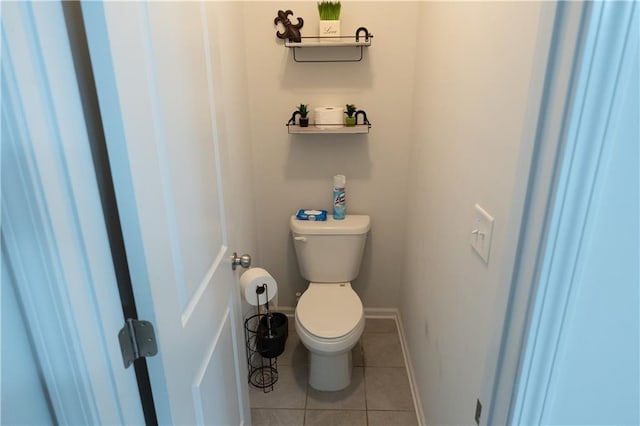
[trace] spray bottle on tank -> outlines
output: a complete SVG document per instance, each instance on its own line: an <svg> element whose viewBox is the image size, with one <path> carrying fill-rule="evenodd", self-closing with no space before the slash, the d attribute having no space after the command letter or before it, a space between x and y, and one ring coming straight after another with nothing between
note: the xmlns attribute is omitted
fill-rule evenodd
<svg viewBox="0 0 640 426"><path fill-rule="evenodd" d="M346 178L344 175L334 175L333 194L333 216L335 220L342 220L345 218L346 210L346 198L345 196Z"/></svg>

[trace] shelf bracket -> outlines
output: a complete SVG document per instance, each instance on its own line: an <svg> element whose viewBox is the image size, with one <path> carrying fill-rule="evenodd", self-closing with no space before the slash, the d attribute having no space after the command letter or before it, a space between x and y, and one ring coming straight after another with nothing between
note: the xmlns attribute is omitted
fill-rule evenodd
<svg viewBox="0 0 640 426"><path fill-rule="evenodd" d="M359 27L356 31L355 37L355 41L358 42L359 42L360 37L360 33L362 30L365 34L365 42L368 42L370 37L370 35L366 27Z"/></svg>

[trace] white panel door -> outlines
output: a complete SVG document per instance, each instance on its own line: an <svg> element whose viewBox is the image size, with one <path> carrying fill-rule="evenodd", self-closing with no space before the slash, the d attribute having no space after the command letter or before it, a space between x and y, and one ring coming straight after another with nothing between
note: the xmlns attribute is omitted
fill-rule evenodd
<svg viewBox="0 0 640 426"><path fill-rule="evenodd" d="M155 323L159 349L158 356L147 359L159 423L225 425L250 423L239 297L237 278L230 265L230 235L235 235L226 220L225 200L232 192L222 170L224 147L216 125L216 83L214 73L216 57L216 34L207 21L206 4L193 2L114 2L98 3L86 2L82 7L125 241L139 316Z"/></svg>

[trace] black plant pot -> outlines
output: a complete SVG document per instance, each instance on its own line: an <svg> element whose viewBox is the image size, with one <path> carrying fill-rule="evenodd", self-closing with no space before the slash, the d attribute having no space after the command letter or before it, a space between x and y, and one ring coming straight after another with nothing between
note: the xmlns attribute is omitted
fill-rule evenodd
<svg viewBox="0 0 640 426"><path fill-rule="evenodd" d="M300 127L308 127L309 122L309 118L308 117L304 118L300 117L299 120Z"/></svg>
<svg viewBox="0 0 640 426"><path fill-rule="evenodd" d="M266 358L275 358L284 352L286 340L288 336L288 319L285 314L275 312L264 316L260 319L256 333L256 348L261 355Z"/></svg>

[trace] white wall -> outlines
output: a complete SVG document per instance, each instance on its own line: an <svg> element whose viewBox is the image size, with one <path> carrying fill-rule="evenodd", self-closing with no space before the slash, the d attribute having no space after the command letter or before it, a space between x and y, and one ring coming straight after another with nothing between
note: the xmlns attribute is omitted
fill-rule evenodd
<svg viewBox="0 0 640 426"><path fill-rule="evenodd" d="M429 2L420 5L415 88L415 115L409 186L409 230L406 241L406 270L400 307L427 423L432 424L469 424L473 422L476 399L481 394L485 357L492 334L494 303L502 271L510 266L502 263L507 238L506 231L513 193L524 188L514 188L514 182L525 122L541 7L539 3ZM488 265L484 264L469 245L474 203L482 205L495 219L493 241Z"/></svg>
<svg viewBox="0 0 640 426"><path fill-rule="evenodd" d="M304 18L303 36L316 35L318 26L316 1L303 2L245 2L242 29L247 41L246 55L250 104L246 118L251 129L258 250L255 263L269 270L279 282L279 303L286 306L295 306L294 292L304 291L306 284L299 274L288 225L289 216L300 208L321 208L331 210L332 175L340 173L347 175L347 212L371 215L372 226L360 275L353 285L366 307L393 307L398 305L404 243L404 230L412 108L418 3L406 2L342 2L342 32L353 34L358 26L366 26L374 35L373 46L365 50L363 62L305 64L293 62L291 53L275 35L276 29L273 22L278 10L292 9L296 15ZM285 124L299 103L308 103L312 107L353 103L365 110L373 126L369 135L306 136L288 135ZM390 23L389 16L402 21L402 25Z"/></svg>

